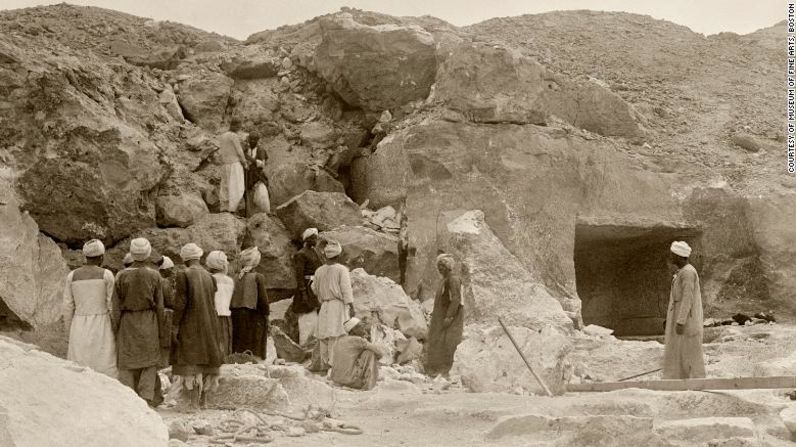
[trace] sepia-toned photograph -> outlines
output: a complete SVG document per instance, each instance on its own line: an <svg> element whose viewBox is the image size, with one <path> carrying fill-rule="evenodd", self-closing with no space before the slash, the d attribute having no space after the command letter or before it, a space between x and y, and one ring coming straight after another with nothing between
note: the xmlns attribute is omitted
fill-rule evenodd
<svg viewBox="0 0 796 447"><path fill-rule="evenodd" d="M796 0L556 0L69 0L0 0L0 447L783 447L796 445Z"/></svg>

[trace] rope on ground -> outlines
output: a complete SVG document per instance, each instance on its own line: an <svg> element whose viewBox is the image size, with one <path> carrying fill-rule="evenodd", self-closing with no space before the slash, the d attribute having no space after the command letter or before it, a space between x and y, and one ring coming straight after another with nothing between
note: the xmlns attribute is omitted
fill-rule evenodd
<svg viewBox="0 0 796 447"><path fill-rule="evenodd" d="M305 430L303 434L320 431L333 432L349 435L363 435L363 430L357 426L353 425L331 418L328 411L320 407L308 406L302 416L298 416L276 411L264 411L260 413L247 409L237 409L225 420L218 425L218 429L223 433L214 436L208 441L212 444L228 445L241 442L267 444L273 441L272 431L284 431L284 426L272 425L262 415L277 417L298 422L297 426ZM243 414L252 416L244 419ZM308 428L308 424L312 424L314 428Z"/></svg>

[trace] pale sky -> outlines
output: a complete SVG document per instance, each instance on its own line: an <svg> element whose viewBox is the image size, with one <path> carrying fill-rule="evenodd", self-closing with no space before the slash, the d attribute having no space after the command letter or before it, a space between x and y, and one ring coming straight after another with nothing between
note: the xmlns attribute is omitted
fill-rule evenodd
<svg viewBox="0 0 796 447"><path fill-rule="evenodd" d="M786 18L786 2L782 0L525 0L253 0L72 0L67 3L104 7L158 20L170 20L241 39L253 33L287 24L296 24L323 14L336 11L345 6L400 16L432 15L459 26L480 22L489 18L539 13L555 10L585 9L611 11L623 11L648 15L686 26L697 32L708 34L729 31L744 34L772 25ZM0 9L13 9L62 2L43 0L0 0Z"/></svg>

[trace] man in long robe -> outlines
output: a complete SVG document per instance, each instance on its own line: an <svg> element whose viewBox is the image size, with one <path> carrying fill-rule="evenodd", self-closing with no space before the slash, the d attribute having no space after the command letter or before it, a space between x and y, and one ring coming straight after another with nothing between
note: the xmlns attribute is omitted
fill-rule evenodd
<svg viewBox="0 0 796 447"><path fill-rule="evenodd" d="M98 372L114 378L118 377L116 347L111 315L112 302L115 278L109 270L100 267L104 259L105 247L101 241L94 239L84 243L83 252L86 259L85 265L69 273L66 279L63 299L64 305L64 322L69 341L67 358L81 365L89 367Z"/></svg>
<svg viewBox="0 0 796 447"><path fill-rule="evenodd" d="M151 246L148 240L141 238L131 240L130 252L135 262L127 269L120 272L114 290L113 320L117 331L116 335L119 375L120 382L130 387L151 406L157 406L162 400L158 386L157 370L161 360L161 343L159 330L163 313L163 301L161 278L158 272L146 265L151 252Z"/></svg>
<svg viewBox="0 0 796 447"><path fill-rule="evenodd" d="M319 303L310 285L312 283L315 272L322 264L319 256L315 249L318 238L318 230L314 228L307 228L302 235L304 246L294 255L293 260L296 275L297 289L291 305L291 310L298 318L299 344L303 346L312 338L316 336Z"/></svg>
<svg viewBox="0 0 796 447"><path fill-rule="evenodd" d="M242 267L235 280L234 291L230 306L232 321L232 348L234 353L243 353L247 351L261 359L265 359L266 353L266 341L268 330L269 305L264 275L253 270L260 264L261 254L257 247L251 247L241 251L240 258Z"/></svg>
<svg viewBox="0 0 796 447"><path fill-rule="evenodd" d="M689 262L691 249L686 242L676 241L670 246L671 256L671 261L678 269L672 281L665 331L665 344L663 368L663 379L673 379L704 378L705 374L704 356L702 347L703 333L703 312L699 279L697 272Z"/></svg>
<svg viewBox="0 0 796 447"><path fill-rule="evenodd" d="M223 359L218 340L218 318L216 313L214 297L216 290L216 284L212 275L200 265L200 261L203 251L193 242L182 247L180 254L187 268L176 274L176 289L174 307L174 322L172 331L173 351L172 373L178 377L181 386L190 392L191 411L203 406L207 392L216 390L218 383L218 377Z"/></svg>
<svg viewBox="0 0 796 447"><path fill-rule="evenodd" d="M171 338L173 319L174 296L175 290L174 267L173 261L168 256L163 256L158 264L158 270L161 276L161 283L164 305L163 320L160 328L161 334L161 362L160 366L165 368L170 364Z"/></svg>
<svg viewBox="0 0 796 447"><path fill-rule="evenodd" d="M344 323L344 328L349 334L340 338L334 346L334 364L331 369L330 379L336 384L357 389L368 390L372 389L378 380L378 361L383 354L380 348L367 340L368 332L364 324L358 318L354 317Z"/></svg>
<svg viewBox="0 0 796 447"><path fill-rule="evenodd" d="M209 253L206 259L205 264L208 270L212 275L216 283L216 291L214 297L215 309L218 317L218 340L220 349L224 358L233 353L232 348L232 326L230 305L234 291L234 280L227 275L228 269L228 260L226 254L222 251L217 250Z"/></svg>
<svg viewBox="0 0 796 447"><path fill-rule="evenodd" d="M427 353L425 369L429 376L443 375L447 376L452 366L456 349L462 338L464 316L461 293L461 283L459 277L455 272L456 261L450 254L442 254L437 259L437 267L442 279L436 296L427 338Z"/></svg>
<svg viewBox="0 0 796 447"><path fill-rule="evenodd" d="M321 303L318 319L317 337L319 341L319 350L321 365L321 370L326 370L334 364L334 347L337 341L346 334L344 323L354 316L353 295L349 269L339 262L339 256L342 252L342 248L338 242L329 240L324 249L324 254L327 259L326 264L322 266L316 271L311 287Z"/></svg>
<svg viewBox="0 0 796 447"><path fill-rule="evenodd" d="M245 192L245 183L244 166L248 166L248 162L236 133L239 129L239 121L233 120L230 124L229 130L218 137L217 141L219 146L218 157L218 161L222 166L222 173L220 187L219 191L220 211L236 212Z"/></svg>

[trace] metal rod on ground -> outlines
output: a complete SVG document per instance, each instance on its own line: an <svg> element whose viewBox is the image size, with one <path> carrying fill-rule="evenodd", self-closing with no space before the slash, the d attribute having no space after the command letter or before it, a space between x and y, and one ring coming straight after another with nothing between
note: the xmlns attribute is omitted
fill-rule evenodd
<svg viewBox="0 0 796 447"><path fill-rule="evenodd" d="M519 354L529 370L534 377L538 383L543 389L548 397L552 397L553 395L549 389L540 376L536 373L511 334L506 326L500 318L497 319L506 334Z"/></svg>
<svg viewBox="0 0 796 447"><path fill-rule="evenodd" d="M634 375L629 377L623 378L618 380L618 382L621 382L640 377L654 373L658 372L662 370L662 368L658 368L658 369L653 370Z"/></svg>

